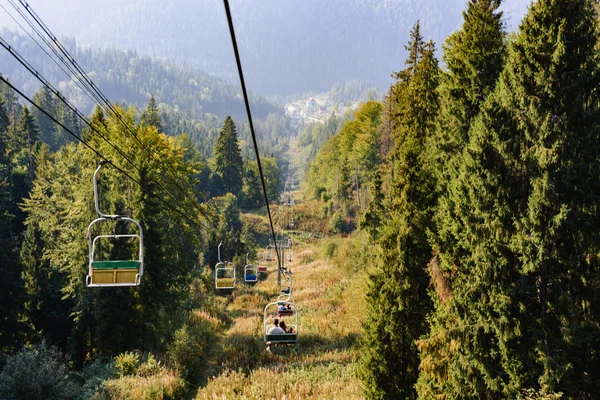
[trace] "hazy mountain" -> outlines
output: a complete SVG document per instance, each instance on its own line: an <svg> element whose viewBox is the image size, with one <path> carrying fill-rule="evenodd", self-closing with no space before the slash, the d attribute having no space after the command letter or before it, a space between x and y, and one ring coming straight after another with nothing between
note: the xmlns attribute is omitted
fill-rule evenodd
<svg viewBox="0 0 600 400"><path fill-rule="evenodd" d="M226 80L203 72L194 67L162 59L139 55L134 51L124 51L113 48L98 50L79 47L74 39L67 39L62 42L69 51L109 100L142 107L148 103L151 95L155 96L157 102L165 104L191 117L198 118L207 112L222 117L231 115L240 120L246 120L246 111L237 86ZM10 45L84 113L90 113L96 103L82 92L75 77L66 75L55 63L51 62L30 37L0 28L0 34ZM7 55L0 58L0 72L30 95L41 86L40 82L11 56ZM282 108L264 98L250 94L254 116L263 120L271 113L282 112Z"/></svg>
<svg viewBox="0 0 600 400"><path fill-rule="evenodd" d="M371 82L381 88L388 87L390 73L401 68L405 55L404 48L411 26L420 18L425 37L433 39L439 49L444 38L461 25L465 0L231 0L231 6L249 89L265 94L287 94L311 90L326 91L335 83L355 79ZM57 36L72 35L82 44L97 47L113 46L188 63L205 71L236 80L236 70L222 0L132 0L125 2L118 0L86 1L72 0L29 0L31 5ZM503 6L508 28L515 29L526 10L529 0L507 0ZM0 25L15 26L4 10L0 10ZM6 9L16 15L7 3Z"/></svg>

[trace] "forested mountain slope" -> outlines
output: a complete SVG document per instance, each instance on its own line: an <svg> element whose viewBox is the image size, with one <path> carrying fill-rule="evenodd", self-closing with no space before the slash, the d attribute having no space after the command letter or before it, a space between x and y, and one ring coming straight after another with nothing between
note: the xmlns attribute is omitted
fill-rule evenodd
<svg viewBox="0 0 600 400"><path fill-rule="evenodd" d="M423 22L424 34L438 43L460 26L465 2L450 0L305 0L301 1L249 0L245 1L233 1L231 5L249 88L263 94L288 94L310 90L325 91L334 83L354 79L359 79L375 83L379 88L387 88L391 82L389 75L401 60L410 27L419 19ZM58 35L73 35L85 45L134 49L142 54L150 54L189 63L206 71L234 79L236 71L222 2L213 0L147 0L91 2L55 1L31 0L31 5ZM515 29L529 4L529 0L508 0L503 4L508 29ZM0 13L0 25L14 26L7 15Z"/></svg>
<svg viewBox="0 0 600 400"><path fill-rule="evenodd" d="M221 117L231 115L239 119L247 119L238 85L206 73L186 64L177 64L168 60L143 56L134 51L124 51L113 48L101 50L80 47L74 38L66 38L62 42L69 51L109 100L122 102L142 108L153 94L158 103L164 103L188 116L198 117L206 113L216 114ZM54 83L61 92L86 114L90 113L95 103L82 93L74 76L69 76L50 60L32 39L21 32L2 30L0 34L13 48L33 65L45 78ZM40 82L7 53L0 60L0 71L19 87L31 94L40 86ZM269 113L281 110L262 97L252 96L252 104L254 115L260 119L265 119Z"/></svg>

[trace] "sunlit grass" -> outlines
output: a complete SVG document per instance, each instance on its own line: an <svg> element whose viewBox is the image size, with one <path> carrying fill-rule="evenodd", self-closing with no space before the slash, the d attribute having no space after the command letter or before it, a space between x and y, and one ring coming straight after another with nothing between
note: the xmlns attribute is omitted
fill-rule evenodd
<svg viewBox="0 0 600 400"><path fill-rule="evenodd" d="M116 379L109 380L104 382L102 392L95 397L96 399L125 400L154 399L158 400L179 399L185 395L185 382L175 372L165 370L157 374L148 377L132 376L127 376Z"/></svg>
<svg viewBox="0 0 600 400"><path fill-rule="evenodd" d="M232 324L222 338L218 373L210 379L206 385L198 390L196 399L353 399L362 398L360 382L355 373L358 350L356 344L361 332L366 308L364 298L366 280L363 272L353 272L353 268L340 267L325 258L328 250L323 248L334 240L337 249L345 246L348 239L336 238L323 243L302 245L294 248L295 261L288 266L293 272L293 296L299 311L299 341L296 345L273 347L272 352L266 352L263 338L263 310L267 303L276 300L278 295L277 272L273 267L265 279L252 286L241 287L228 300L227 309L234 319Z"/></svg>

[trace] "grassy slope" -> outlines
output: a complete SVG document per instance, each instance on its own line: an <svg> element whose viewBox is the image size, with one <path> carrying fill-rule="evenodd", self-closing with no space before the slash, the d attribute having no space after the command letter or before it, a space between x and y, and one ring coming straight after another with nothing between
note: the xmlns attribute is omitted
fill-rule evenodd
<svg viewBox="0 0 600 400"><path fill-rule="evenodd" d="M266 352L262 336L262 318L264 305L276 298L278 292L276 271L271 271L265 280L252 287L243 285L231 295L221 298L234 321L222 340L217 362L218 367L215 374L204 387L199 388L196 399L273 398L353 399L362 397L360 383L355 373L357 354L356 346L365 313L364 297L366 280L361 274L337 266L323 259L327 248L340 246L342 238L334 238L311 244L301 244L295 248L295 259L291 266L294 277L293 295L300 313L299 328L300 338L298 344L290 347L277 347L270 353Z"/></svg>

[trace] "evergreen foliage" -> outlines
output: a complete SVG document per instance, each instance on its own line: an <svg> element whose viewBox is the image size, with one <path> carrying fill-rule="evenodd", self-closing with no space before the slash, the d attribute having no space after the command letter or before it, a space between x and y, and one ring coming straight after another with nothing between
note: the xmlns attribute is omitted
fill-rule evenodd
<svg viewBox="0 0 600 400"><path fill-rule="evenodd" d="M563 392L567 397L584 398L598 391L596 347L598 334L597 316L598 230L594 221L597 217L599 122L597 91L598 63L597 13L589 0L538 0L531 8L509 49L507 61L498 85L471 126L468 145L461 155L460 172L450 181L447 204L443 210L444 235L452 237L442 243L454 243L459 249L440 247L439 268L452 295L445 301L438 301L429 335L419 343L422 358L419 390L421 397L480 398L513 397L526 388L539 388L542 393Z"/></svg>
<svg viewBox="0 0 600 400"><path fill-rule="evenodd" d="M388 196L387 206L388 216L381 232L376 268L371 277L368 295L369 312L364 334L361 373L369 398L417 398L414 386L418 378L419 357L415 341L427 331L426 316L432 305L427 293L429 278L424 269L431 251L427 242L427 230L430 224L434 202L431 174L427 167L427 145L431 138L438 105L437 93L438 69L433 42L424 43L418 22L411 33L411 41L407 47L409 54L405 69L394 75L399 79L394 88L396 105L393 136L395 144L392 151L394 176Z"/></svg>
<svg viewBox="0 0 600 400"><path fill-rule="evenodd" d="M154 96L151 96L148 105L142 114L141 119L141 125L147 125L154 126L158 131L162 132L163 130L162 125L161 118Z"/></svg>
<svg viewBox="0 0 600 400"><path fill-rule="evenodd" d="M227 117L218 138L215 148L215 169L222 177L226 190L236 196L240 193L243 183L242 179L243 165L243 161L238 141L237 129L231 117Z"/></svg>

